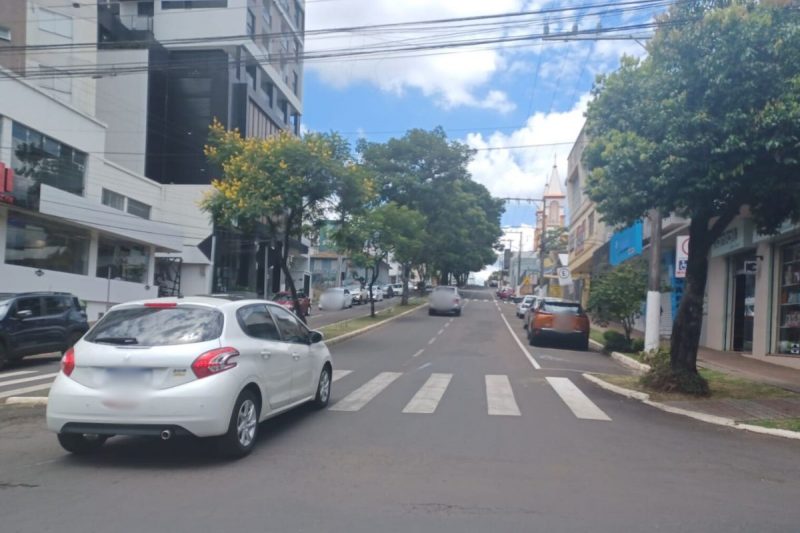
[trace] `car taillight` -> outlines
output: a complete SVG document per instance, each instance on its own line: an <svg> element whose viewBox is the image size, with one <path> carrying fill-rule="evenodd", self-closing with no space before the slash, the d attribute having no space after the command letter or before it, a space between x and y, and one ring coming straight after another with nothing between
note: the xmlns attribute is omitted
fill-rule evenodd
<svg viewBox="0 0 800 533"><path fill-rule="evenodd" d="M160 309L173 308L177 307L177 303L173 302L145 302L144 307Z"/></svg>
<svg viewBox="0 0 800 533"><path fill-rule="evenodd" d="M61 362L61 370L66 376L70 376L74 370L75 366L75 361L74 348L69 348L62 357Z"/></svg>
<svg viewBox="0 0 800 533"><path fill-rule="evenodd" d="M238 364L232 360L240 355L238 351L231 347L223 347L206 352L202 354L193 362L191 367L195 375L199 378L207 377L235 367Z"/></svg>

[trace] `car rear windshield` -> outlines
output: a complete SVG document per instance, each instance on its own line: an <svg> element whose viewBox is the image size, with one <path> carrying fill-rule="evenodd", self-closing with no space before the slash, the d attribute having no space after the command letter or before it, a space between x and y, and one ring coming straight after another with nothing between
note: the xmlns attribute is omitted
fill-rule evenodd
<svg viewBox="0 0 800 533"><path fill-rule="evenodd" d="M582 311L580 305L576 303L566 302L551 302L545 301L543 305L543 309L545 312L557 314L581 314Z"/></svg>
<svg viewBox="0 0 800 533"><path fill-rule="evenodd" d="M439 286L434 289L434 292L455 292L457 288L453 287Z"/></svg>
<svg viewBox="0 0 800 533"><path fill-rule="evenodd" d="M222 332L224 320L223 314L214 309L189 306L180 306L169 308L136 307L113 310L101 319L85 338L88 342L125 345L158 346L178 345L209 341L218 338Z"/></svg>

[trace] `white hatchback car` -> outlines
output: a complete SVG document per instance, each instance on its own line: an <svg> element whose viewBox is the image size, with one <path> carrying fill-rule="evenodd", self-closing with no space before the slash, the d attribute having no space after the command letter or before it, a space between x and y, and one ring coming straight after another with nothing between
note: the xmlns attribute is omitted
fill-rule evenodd
<svg viewBox="0 0 800 533"><path fill-rule="evenodd" d="M216 437L220 452L233 458L248 455L256 440L259 422L307 402L322 408L329 402L332 379L331 356L319 332L311 331L294 315L278 304L261 300L230 300L208 297L186 297L134 302L114 306L62 359L61 370L51 387L47 409L47 427L56 433L63 448L74 453L89 453L99 448L112 435L156 436L166 440L177 435Z"/></svg>

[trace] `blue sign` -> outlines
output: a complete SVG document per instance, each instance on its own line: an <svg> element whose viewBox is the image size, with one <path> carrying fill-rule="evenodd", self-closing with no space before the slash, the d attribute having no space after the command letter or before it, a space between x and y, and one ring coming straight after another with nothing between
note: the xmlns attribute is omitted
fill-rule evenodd
<svg viewBox="0 0 800 533"><path fill-rule="evenodd" d="M643 225L641 221L639 221L627 228L617 232L612 237L610 243L610 265L615 266L625 261L642 253Z"/></svg>

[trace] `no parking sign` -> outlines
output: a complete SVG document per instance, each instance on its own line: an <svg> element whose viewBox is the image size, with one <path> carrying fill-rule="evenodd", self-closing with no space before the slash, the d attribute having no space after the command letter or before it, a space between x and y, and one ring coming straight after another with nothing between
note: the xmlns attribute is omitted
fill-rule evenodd
<svg viewBox="0 0 800 533"><path fill-rule="evenodd" d="M570 269L566 267L561 267L557 269L557 273L560 286L568 286L573 284Z"/></svg>
<svg viewBox="0 0 800 533"><path fill-rule="evenodd" d="M689 236L677 236L676 241L676 253L675 276L677 278L685 278L688 264L689 252Z"/></svg>

